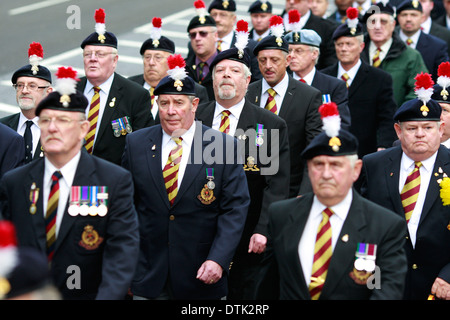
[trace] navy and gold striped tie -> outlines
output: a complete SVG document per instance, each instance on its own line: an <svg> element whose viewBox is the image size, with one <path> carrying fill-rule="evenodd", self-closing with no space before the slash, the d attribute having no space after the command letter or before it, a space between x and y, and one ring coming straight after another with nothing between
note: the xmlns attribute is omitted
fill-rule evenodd
<svg viewBox="0 0 450 320"><path fill-rule="evenodd" d="M61 171L55 171L51 178L52 180L50 191L45 218L46 232L46 240L47 256L49 261L51 261L53 257L56 238L56 219L58 206L59 196L59 180L62 176Z"/></svg>

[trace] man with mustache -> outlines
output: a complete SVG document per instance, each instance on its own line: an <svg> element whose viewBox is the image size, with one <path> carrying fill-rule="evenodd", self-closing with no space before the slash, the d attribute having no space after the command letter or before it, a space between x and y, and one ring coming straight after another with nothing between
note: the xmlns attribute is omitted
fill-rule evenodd
<svg viewBox="0 0 450 320"><path fill-rule="evenodd" d="M0 182L0 212L4 218L13 222L17 230L18 243L22 246L35 248L46 255L52 280L64 299L103 300L125 299L133 275L137 260L139 239L138 222L133 200L134 191L130 173L117 165L89 154L83 147L84 138L89 131L90 123L86 120L85 111L89 103L81 91L75 91L76 73L72 68L61 67L56 74L58 78L54 91L41 101L36 110L41 130L41 142L44 148L45 157L36 160L27 165L8 172Z"/></svg>
<svg viewBox="0 0 450 320"><path fill-rule="evenodd" d="M40 129L38 123L38 118L35 113L36 108L40 101L48 95L52 90L51 82L52 82L51 72L44 66L39 64L39 59L35 62L33 59L34 53L43 52L42 47L39 43L31 43L29 51L33 66L31 63L22 67L14 72L11 79L13 86L16 91L16 99L21 112L0 119L0 123L4 124L16 131L24 137L25 145L25 156L24 163L28 163L33 159L43 157L43 153L40 142ZM36 52L32 51L37 48Z"/></svg>
<svg viewBox="0 0 450 320"><path fill-rule="evenodd" d="M286 122L269 111L253 104L245 96L251 78L250 69L250 56L245 52L240 58L238 48L231 48L218 54L212 63L212 67L215 101L199 107L196 116L203 124L236 137L244 148L244 165L251 201L243 234L233 259L233 263L230 271L228 300L254 299L260 264L265 251L268 216L267 209L270 203L287 198L289 193L289 177L290 167L288 135ZM258 129L262 127L261 133L262 143L257 143ZM272 165L273 171L265 173Z"/></svg>

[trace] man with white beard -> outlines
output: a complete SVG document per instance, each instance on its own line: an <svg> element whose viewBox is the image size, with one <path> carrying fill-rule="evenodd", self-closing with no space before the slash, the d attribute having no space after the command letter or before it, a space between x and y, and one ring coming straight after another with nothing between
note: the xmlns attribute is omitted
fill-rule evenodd
<svg viewBox="0 0 450 320"><path fill-rule="evenodd" d="M242 53L236 48L231 48L218 54L211 65L215 100L199 106L196 113L196 118L212 128L236 137L241 145L245 145L243 160L251 201L242 237L235 254L230 271L228 300L255 299L255 291L260 265L266 246L266 237L268 218L267 210L270 203L287 198L289 193L290 157L287 127L285 120L267 110L253 104L245 97L251 77L250 66L250 57L246 51Z"/></svg>

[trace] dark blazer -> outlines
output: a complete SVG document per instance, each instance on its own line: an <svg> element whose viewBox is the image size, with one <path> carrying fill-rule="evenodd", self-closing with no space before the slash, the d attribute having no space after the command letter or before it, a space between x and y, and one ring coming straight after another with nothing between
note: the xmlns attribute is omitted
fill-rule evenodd
<svg viewBox="0 0 450 320"><path fill-rule="evenodd" d="M205 87L197 83L195 83L195 88L194 88L196 96L197 97L198 97L200 101L198 102L201 103L208 102L209 100L208 93ZM128 78L128 79L137 83L142 86L143 86L145 81L142 73L138 75L132 76ZM157 115L155 119L155 124L159 124L160 123L159 114L158 112Z"/></svg>
<svg viewBox="0 0 450 320"><path fill-rule="evenodd" d="M182 182L172 208L169 202L162 173L161 158L162 129L159 124L127 135L127 141L123 159L123 166L131 172L135 189L135 201L140 223L141 244L138 265L131 288L133 294L150 298L155 298L161 293L165 285L169 283L175 299L219 299L227 294L228 270L243 229L249 204L249 193L244 171L237 157L237 141L230 136L197 123L190 156ZM208 285L195 278L198 270L205 260L216 261L223 269L223 276L216 284ZM202 190L208 181L206 175L206 168L213 168L215 187L213 191L215 200L208 204L203 204L199 199ZM231 152L226 152L226 147L232 147L234 152L230 158ZM210 159L213 148L217 159ZM224 158L228 154L227 164Z"/></svg>
<svg viewBox="0 0 450 320"><path fill-rule="evenodd" d="M208 98L210 101L215 99L212 76L212 70L210 70L203 80L199 79L198 74L196 69L195 58L196 58L195 54L191 54L185 58L186 66L185 68L187 73L196 83L200 84L206 88L208 94Z"/></svg>
<svg viewBox="0 0 450 320"><path fill-rule="evenodd" d="M0 178L8 171L21 165L22 165L25 157L25 146L23 137L13 130L5 125L0 124Z"/></svg>
<svg viewBox="0 0 450 320"><path fill-rule="evenodd" d="M268 210L269 204L275 201L287 198L289 193L290 158L287 126L285 121L271 112L255 105L246 100L236 128L241 129L241 133L237 130L235 137L239 139L240 143L245 144L245 149L244 164L246 165L251 154L254 157L257 168L265 170L274 169L274 174L264 175L264 172L251 170L245 166L244 169L246 174L250 195L251 201L242 238L237 250L237 255L246 256L250 238L255 232L267 236ZM210 102L200 106L197 110L196 115L197 119L207 126L211 128L215 109L216 102ZM255 137L249 130L257 130L257 124L262 124L267 131L264 136L264 144L260 147L255 147ZM256 155L251 151L249 143L258 150ZM243 132L247 132L245 141L239 138ZM278 137L274 137L272 130L278 130ZM271 163L263 157L271 155ZM276 148L272 154L272 148ZM275 164L278 164L278 168L275 168Z"/></svg>
<svg viewBox="0 0 450 320"><path fill-rule="evenodd" d="M113 131L111 122L116 119L128 116L130 120L133 131L153 125L154 121L149 108L151 101L149 91L140 86L134 82L127 79L115 72L114 78L102 117L101 123L97 124L96 139L94 146L93 154L99 157L114 163L120 165L125 143L125 136L115 137ZM87 81L86 77L82 77L76 86L79 91L84 92ZM112 101L115 97L115 102Z"/></svg>
<svg viewBox="0 0 450 320"><path fill-rule="evenodd" d="M321 91L292 78L292 76L288 76L289 80L288 88L283 100L280 111L279 116L285 120L288 127L291 171L290 175L290 197L297 196L301 185L306 166L300 155L304 148L308 145L315 135L321 132L322 124L318 108L321 104ZM249 85L246 97L249 102L259 105L262 94L262 79Z"/></svg>
<svg viewBox="0 0 450 320"><path fill-rule="evenodd" d="M382 299L386 300L401 299L403 291L406 271L406 258L403 246L406 232L406 222L392 212L361 197L357 192L353 191L353 198L351 206L334 249L323 289L319 300L347 300ZM269 238L267 250L267 256L262 268L262 274L267 281L272 281L279 284L279 298L283 300L309 300L310 296L299 257L298 247L313 201L313 193L308 193L299 198L290 199L277 202L270 206ZM369 289L366 283L358 284L352 277L354 270L355 253L359 242L377 244L376 265L378 269L380 289ZM278 274L268 274L267 270L278 270ZM276 298L275 292L271 292L272 298ZM278 276L280 280L274 281Z"/></svg>
<svg viewBox="0 0 450 320"><path fill-rule="evenodd" d="M432 21L430 29L429 34L433 35L445 41L447 45L447 52L450 58L450 30L445 26L441 25L436 21Z"/></svg>
<svg viewBox="0 0 450 320"><path fill-rule="evenodd" d="M15 131L17 131L19 121L20 113L17 113L12 115L4 117L0 119L0 123L2 123L9 127ZM33 159L34 160L44 156L43 154L43 150L41 145L40 138L34 152Z"/></svg>
<svg viewBox="0 0 450 320"><path fill-rule="evenodd" d="M51 273L54 284L61 293L64 299L123 299L127 293L133 275L137 260L139 238L137 217L133 202L133 188L131 174L122 168L109 162L90 155L83 149L73 182L73 186L108 186L108 211L105 217L97 216L84 216L78 215L74 217L68 214L69 199L67 202L56 243L55 251L51 266ZM34 247L45 254L46 248L46 236L43 206L43 179L45 162L42 158L7 173L0 184L0 203L4 218L12 221L17 229L18 242L22 246ZM86 226L92 226L98 234L99 240L97 247L87 249L82 244ZM40 190L36 206L37 210L35 214L30 214L30 188L34 182ZM80 270L80 289L69 289L67 285L74 273L70 266L78 266Z"/></svg>
<svg viewBox="0 0 450 320"><path fill-rule="evenodd" d="M439 171L440 167L444 173L450 173L450 151L444 146L440 146L429 184L416 236L417 240L414 249L408 236L405 245L408 261L408 271L404 299L426 300L431 291L431 287L437 276L448 282L450 282L450 232L448 228L450 217L450 210L444 206L440 197L440 188L437 180L442 179L442 175ZM399 191L399 176L402 153L401 145L369 155L363 158L362 180L361 195L395 212L404 219L404 214Z"/></svg>
<svg viewBox="0 0 450 320"><path fill-rule="evenodd" d="M391 146L396 137L393 125L394 124L393 117L394 113L397 108L393 95L392 78L390 74L378 68L373 67L362 61L361 65L351 85L348 90L349 106L351 118L351 123L350 132L354 134L359 140L358 155L360 158L369 153L376 152L378 147L382 147L387 148ZM338 63L321 71L331 76L337 77L338 69Z"/></svg>

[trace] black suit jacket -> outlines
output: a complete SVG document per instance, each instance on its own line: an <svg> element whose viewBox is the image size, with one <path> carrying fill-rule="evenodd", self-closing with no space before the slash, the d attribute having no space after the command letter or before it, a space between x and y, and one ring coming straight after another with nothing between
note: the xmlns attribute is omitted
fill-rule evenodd
<svg viewBox="0 0 450 320"><path fill-rule="evenodd" d="M359 140L358 155L360 158L369 153L376 152L378 147L382 147L387 148L391 146L396 137L393 125L393 116L397 107L393 97L392 78L390 74L378 68L373 67L362 61L361 65L351 85L348 90L350 115L351 115L351 125L350 132L354 134ZM338 67L337 63L321 71L332 76L337 77Z"/></svg>
<svg viewBox="0 0 450 320"><path fill-rule="evenodd" d="M288 127L289 139L291 174L290 185L290 197L297 196L299 192L306 166L300 155L304 149L317 134L321 132L322 124L318 108L321 104L321 91L294 79L288 75L289 79L288 87L281 106L280 112L278 115L286 121ZM249 85L246 97L249 102L259 105L262 94L262 79Z"/></svg>
<svg viewBox="0 0 450 320"><path fill-rule="evenodd" d="M139 242L138 223L133 201L133 186L130 172L109 162L88 154L86 150L82 150L72 186L108 186L108 211L106 216L72 216L68 214L69 198L67 202L56 242L55 251L51 266L51 273L54 284L61 293L64 299L123 299L127 293L137 261ZM32 247L46 254L46 236L43 206L43 179L46 161L42 158L6 173L0 184L0 207L5 219L11 220L16 226L19 245ZM36 205L37 210L35 214L30 213L30 190L33 182L40 191ZM87 247L82 243L88 226L92 226L98 237L93 246ZM71 266L79 266L80 289L70 289L66 283L73 283L70 277L75 274Z"/></svg>
<svg viewBox="0 0 450 320"><path fill-rule="evenodd" d="M261 108L253 104L246 100L240 116L237 128L242 130L236 132L235 137L243 144L245 144L244 167L247 179L251 201L242 238L237 250L237 256L247 255L249 240L254 233L258 233L263 235L267 235L268 212L269 203L287 198L289 193L289 188L290 160L288 134L286 122L269 111ZM197 119L207 126L211 128L216 104L214 101L200 106L197 110L196 115ZM256 132L257 124L262 124L267 131L264 136L264 144L260 147L255 147L255 136L252 131ZM254 171L246 165L251 154L254 158L258 171ZM273 170L269 176L260 170L271 170L271 165ZM256 157L254 152L250 152L250 145L257 150ZM242 140L242 132L246 132L247 139ZM276 134L272 130L277 130L278 137L273 135ZM265 158L270 155L270 162Z"/></svg>
<svg viewBox="0 0 450 320"><path fill-rule="evenodd" d="M437 72L439 65L443 62L449 61L448 49L447 45L445 41L435 36L421 32L417 43L416 48L421 54L427 68L431 74L434 81L436 82L437 78ZM430 48L434 48L431 51Z"/></svg>
<svg viewBox="0 0 450 320"><path fill-rule="evenodd" d="M433 35L445 41L447 45L447 52L450 58L450 31L447 27L442 25L438 23L438 19L435 20L437 21L432 21L430 29L429 34Z"/></svg>
<svg viewBox="0 0 450 320"><path fill-rule="evenodd" d="M128 116L133 130L134 131L153 125L154 121L149 108L151 101L149 91L140 86L134 82L125 78L119 74L115 73L109 94L102 117L101 123L97 124L96 139L93 150L93 154L99 157L114 163L120 165L125 143L125 136L115 137L113 131L111 122L116 119ZM83 93L88 79L84 77L77 83L77 89Z"/></svg>
<svg viewBox="0 0 450 320"><path fill-rule="evenodd" d="M195 54L191 54L185 58L186 66L185 68L187 73L196 83L200 84L206 88L208 95L208 99L211 100L215 100L214 89L213 90L212 70L210 70L203 80L199 79L198 74L196 69L197 67L195 63L195 58L196 58Z"/></svg>
<svg viewBox="0 0 450 320"><path fill-rule="evenodd" d="M9 127L15 131L17 132L20 115L20 113L19 113L4 117L0 119L0 123L2 123ZM43 154L43 150L41 145L40 138L34 152L33 159L34 160L44 156Z"/></svg>
<svg viewBox="0 0 450 320"><path fill-rule="evenodd" d="M199 103L204 103L209 101L208 93L205 87L197 83L195 83L195 88L194 88L196 96L200 99ZM128 79L137 83L142 86L143 86L145 81L142 73L138 75L132 76L128 78ZM155 124L159 124L160 123L159 114L158 112L155 119Z"/></svg>
<svg viewBox="0 0 450 320"><path fill-rule="evenodd" d="M361 197L357 192L353 191L353 200L332 255L323 289L319 298L321 300L382 300L402 299L406 270L406 258L403 246L406 232L406 222L392 212ZM299 198L290 199L277 202L270 206L269 238L266 258L261 269L262 281L258 296L268 298L277 298L277 289L270 292L263 292L269 287L278 284L279 292L279 298L283 300L309 300L310 296L299 256L298 246L309 215L313 200L313 193L308 193ZM357 247L359 242L377 244L376 264L379 268L378 272L380 284L380 289L369 289L366 283L358 284L354 279L354 264ZM271 286L266 283L272 282Z"/></svg>
<svg viewBox="0 0 450 320"><path fill-rule="evenodd" d="M17 167L23 164L24 159L25 155L25 146L23 137L13 130L5 125L0 124L0 178L8 171ZM0 213L0 219L1 217L1 211Z"/></svg>
<svg viewBox="0 0 450 320"><path fill-rule="evenodd" d="M405 248L408 260L408 269L404 299L426 300L431 291L431 287L437 276L450 283L450 233L449 229L450 211L448 207L444 206L440 197L440 189L438 180L443 178L443 173L450 173L450 150L441 145L438 151L425 199L416 235L416 242L414 248L408 236L405 244ZM392 148L369 155L363 158L361 195L394 212L404 219L404 212L401 201L399 189L399 179L401 158L403 153L400 145ZM442 174L439 169L442 169Z"/></svg>

